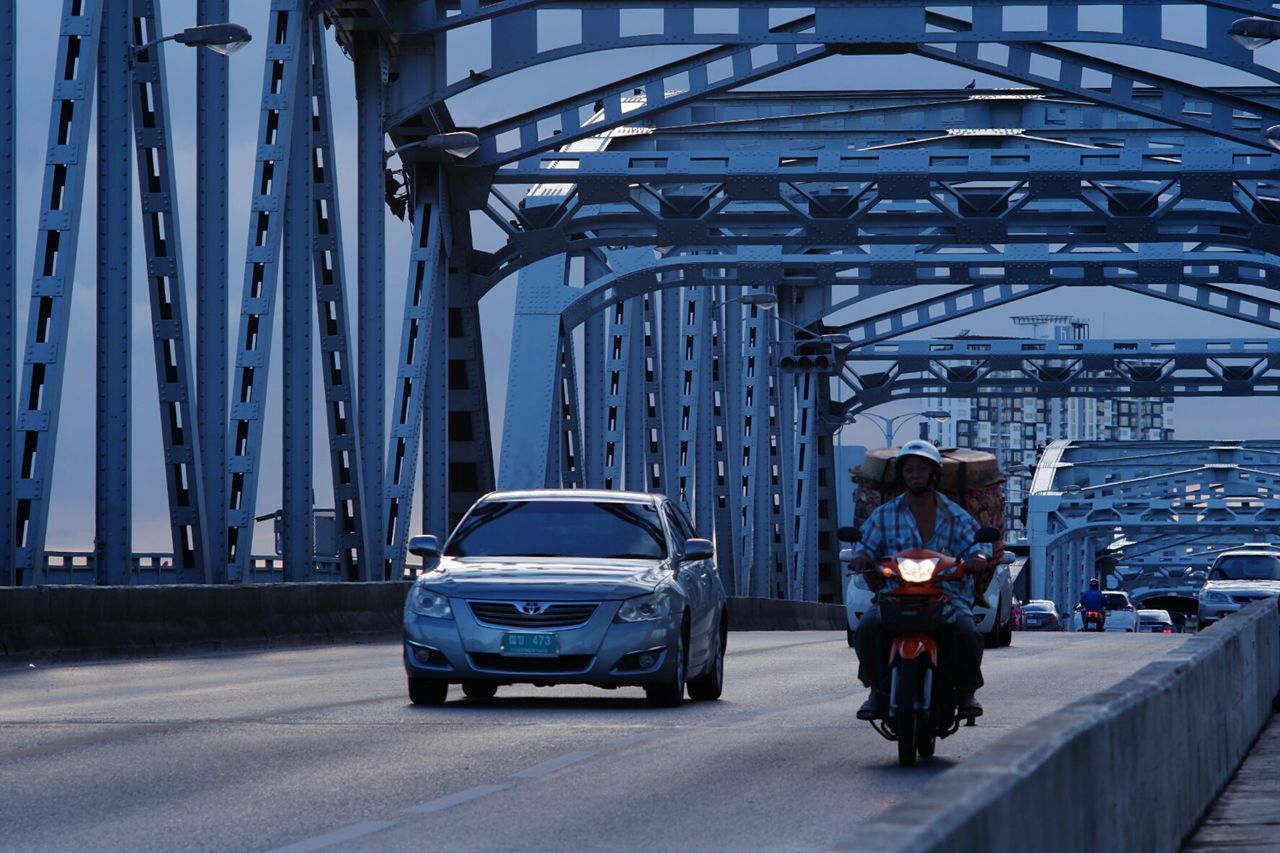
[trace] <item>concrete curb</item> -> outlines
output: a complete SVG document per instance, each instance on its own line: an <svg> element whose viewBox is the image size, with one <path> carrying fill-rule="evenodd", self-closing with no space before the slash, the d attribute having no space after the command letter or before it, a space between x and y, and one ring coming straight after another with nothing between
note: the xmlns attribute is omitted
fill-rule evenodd
<svg viewBox="0 0 1280 853"><path fill-rule="evenodd" d="M921 788L919 792L881 817L849 831L833 849L868 851L996 853L1031 850L1131 850L1176 851L1232 775L1269 717L1280 683L1280 615L1275 598L1253 604L1112 688L1089 696L1024 726Z"/></svg>
<svg viewBox="0 0 1280 853"><path fill-rule="evenodd" d="M54 586L0 589L0 663L160 653L164 651L238 648L277 643L319 643L372 638L393 638L399 635L404 598L411 582L272 584L237 586L140 586L128 587ZM731 630L818 630L844 628L844 608L837 605L734 597L729 604Z"/></svg>

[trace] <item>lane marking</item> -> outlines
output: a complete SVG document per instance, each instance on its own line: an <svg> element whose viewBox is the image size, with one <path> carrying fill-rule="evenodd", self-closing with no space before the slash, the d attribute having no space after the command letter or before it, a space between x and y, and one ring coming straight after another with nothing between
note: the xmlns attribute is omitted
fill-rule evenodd
<svg viewBox="0 0 1280 853"><path fill-rule="evenodd" d="M432 814L452 807L467 802L509 789L513 786L506 784L491 784L478 786L414 806L403 809L404 812L420 815Z"/></svg>
<svg viewBox="0 0 1280 853"><path fill-rule="evenodd" d="M541 778L571 765L594 757L595 753L591 751L577 751L549 760L512 774L514 778L529 779Z"/></svg>
<svg viewBox="0 0 1280 853"><path fill-rule="evenodd" d="M308 853L360 838L383 830L395 825L396 821L367 821L336 830L332 832L283 847L276 848L270 853Z"/></svg>

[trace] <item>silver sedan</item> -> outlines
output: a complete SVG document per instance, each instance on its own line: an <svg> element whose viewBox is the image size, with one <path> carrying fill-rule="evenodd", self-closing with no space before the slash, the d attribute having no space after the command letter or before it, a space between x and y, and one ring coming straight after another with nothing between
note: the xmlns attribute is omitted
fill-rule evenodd
<svg viewBox="0 0 1280 853"><path fill-rule="evenodd" d="M697 537L682 507L664 496L629 492L568 489L492 492L473 504L442 548L434 535L412 537L408 550L424 559L424 569L407 594L403 619L404 657L410 700L419 705L444 703L450 683L460 683L466 697L489 698L504 684L525 683L543 686L578 682L602 687L643 686L651 705L679 705L687 689L691 699L715 700L721 695L728 622L726 594L716 567L711 541Z"/></svg>

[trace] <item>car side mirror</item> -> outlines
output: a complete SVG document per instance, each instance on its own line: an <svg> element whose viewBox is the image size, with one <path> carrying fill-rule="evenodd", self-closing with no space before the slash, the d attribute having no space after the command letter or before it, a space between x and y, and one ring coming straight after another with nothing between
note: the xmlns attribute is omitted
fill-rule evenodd
<svg viewBox="0 0 1280 853"><path fill-rule="evenodd" d="M1016 556L1012 553L1007 551L1003 553L1000 562L1001 564L1008 565L1016 561Z"/></svg>
<svg viewBox="0 0 1280 853"><path fill-rule="evenodd" d="M408 543L408 549L411 554L427 559L439 559L441 552L440 544L437 537L433 535L420 535L411 537Z"/></svg>
<svg viewBox="0 0 1280 853"><path fill-rule="evenodd" d="M851 526L842 526L837 528L836 535L838 541L854 543L861 541L861 534L859 529Z"/></svg>
<svg viewBox="0 0 1280 853"><path fill-rule="evenodd" d="M683 561L689 561L708 560L714 558L714 547L710 540L702 538L691 538L686 540L684 547Z"/></svg>

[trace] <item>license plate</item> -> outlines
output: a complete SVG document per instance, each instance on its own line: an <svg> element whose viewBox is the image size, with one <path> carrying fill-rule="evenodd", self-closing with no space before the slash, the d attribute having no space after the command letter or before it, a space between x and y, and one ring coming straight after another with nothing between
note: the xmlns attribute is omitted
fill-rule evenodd
<svg viewBox="0 0 1280 853"><path fill-rule="evenodd" d="M531 656L542 657L558 655L558 638L556 634L550 633L507 633L504 637L502 648L502 654L510 656Z"/></svg>

